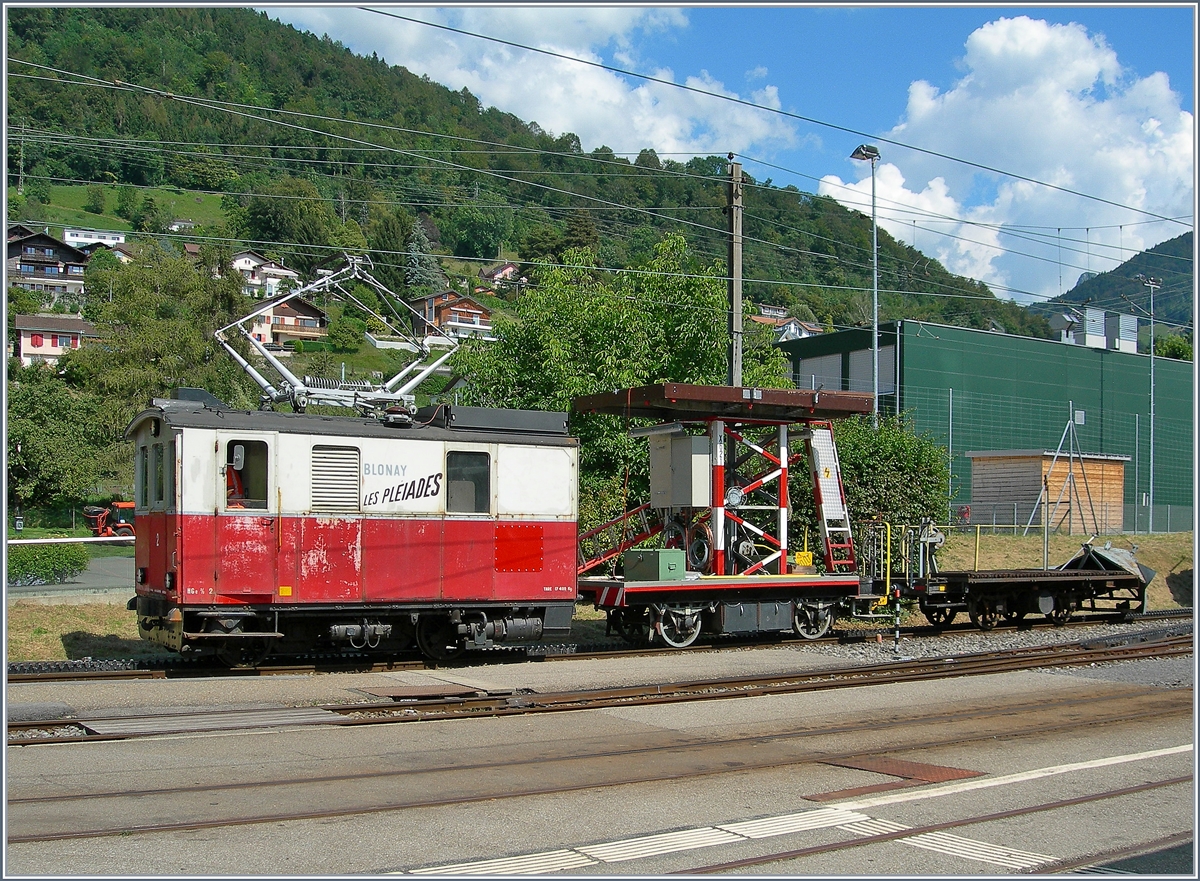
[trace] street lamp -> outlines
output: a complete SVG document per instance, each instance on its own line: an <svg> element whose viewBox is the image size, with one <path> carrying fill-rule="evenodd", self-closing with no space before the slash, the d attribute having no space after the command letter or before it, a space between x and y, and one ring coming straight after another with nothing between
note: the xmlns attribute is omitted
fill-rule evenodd
<svg viewBox="0 0 1200 881"><path fill-rule="evenodd" d="M878 148L871 145L859 145L851 155L851 159L869 161L871 165L872 199L871 205L872 221L873 294L872 317L872 336L871 343L872 357L873 427L878 427L879 368L878 363L878 257L875 168L880 156Z"/></svg>
<svg viewBox="0 0 1200 881"><path fill-rule="evenodd" d="M1161 285L1161 280L1140 274L1135 277L1150 289L1150 300L1148 316L1150 323L1150 414L1149 437L1149 509L1148 532L1153 533L1154 507L1154 434L1155 400L1155 388L1154 367L1155 363L1154 310L1154 290Z"/></svg>

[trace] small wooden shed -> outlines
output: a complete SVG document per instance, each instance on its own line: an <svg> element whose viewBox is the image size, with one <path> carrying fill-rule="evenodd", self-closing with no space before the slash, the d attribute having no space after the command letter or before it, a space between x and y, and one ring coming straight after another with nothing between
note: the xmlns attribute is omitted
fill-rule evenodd
<svg viewBox="0 0 1200 881"><path fill-rule="evenodd" d="M1050 529L1069 533L1108 534L1122 532L1124 522L1124 469L1130 457L1121 455L1068 453L1034 449L1028 450L971 451L965 454L971 461L971 483L970 522L1025 525L1033 514L1033 523L1040 527L1045 516L1050 515ZM1037 504L1045 481L1048 491L1042 505Z"/></svg>

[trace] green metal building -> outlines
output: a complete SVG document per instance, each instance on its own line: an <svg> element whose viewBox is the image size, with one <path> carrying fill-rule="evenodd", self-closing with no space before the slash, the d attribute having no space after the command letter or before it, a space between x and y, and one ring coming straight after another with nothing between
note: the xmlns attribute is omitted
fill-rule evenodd
<svg viewBox="0 0 1200 881"><path fill-rule="evenodd" d="M966 452L1035 449L1057 451L1072 421L1081 453L1129 456L1125 467L1124 522L1126 531L1146 531L1150 521L1150 356L1133 353L1127 341L1105 340L1102 324L1099 336L1078 337L1087 345L905 320L880 324L879 381L881 413L905 413L912 427L946 447L951 464L951 505L971 504L971 467ZM1158 357L1154 359L1154 531L1179 531L1193 528L1193 363ZM779 344L791 361L797 387L872 391L870 331L866 329L816 335Z"/></svg>

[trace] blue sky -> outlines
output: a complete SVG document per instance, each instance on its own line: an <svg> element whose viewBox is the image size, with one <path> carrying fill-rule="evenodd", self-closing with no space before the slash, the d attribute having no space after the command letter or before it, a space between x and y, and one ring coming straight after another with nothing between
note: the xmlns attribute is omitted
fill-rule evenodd
<svg viewBox="0 0 1200 881"><path fill-rule="evenodd" d="M623 153L649 147L674 158L735 152L753 177L826 195L870 213L870 167L847 158L858 142L878 142L881 153L876 180L880 226L962 274L988 282L997 293L1025 302L1068 290L1082 271L1104 271L1142 249L1189 230L1194 206L1195 7L1175 6L942 7L645 7L619 6L370 7L643 73L865 133L865 137L602 70L347 7L269 8L269 15L446 84L558 134L573 130L587 152L603 144ZM1030 179L990 173L876 139L888 139ZM1036 184L1051 182L1080 196Z"/></svg>

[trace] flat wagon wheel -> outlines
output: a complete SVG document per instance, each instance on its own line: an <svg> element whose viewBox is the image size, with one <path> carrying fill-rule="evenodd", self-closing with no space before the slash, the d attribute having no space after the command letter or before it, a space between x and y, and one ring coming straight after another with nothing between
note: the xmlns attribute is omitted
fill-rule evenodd
<svg viewBox="0 0 1200 881"><path fill-rule="evenodd" d="M670 646L678 648L686 648L695 642L701 631L701 609L693 607L677 607L665 606L655 612L654 630Z"/></svg>
<svg viewBox="0 0 1200 881"><path fill-rule="evenodd" d="M272 648L271 639L264 637L257 638L243 635L244 631L242 620L220 619L210 619L205 626L205 632L230 634L231 638L219 642L215 655L218 661L229 668L238 669L256 667L264 661Z"/></svg>
<svg viewBox="0 0 1200 881"><path fill-rule="evenodd" d="M647 606L632 606L627 608L611 610L610 616L613 626L621 637L630 644L636 647L642 647L649 644L651 633L651 612Z"/></svg>
<svg viewBox="0 0 1200 881"><path fill-rule="evenodd" d="M1054 601L1054 607L1050 612L1046 613L1046 617L1054 626L1059 627L1066 625L1072 617L1073 610L1072 605L1069 601L1056 597Z"/></svg>
<svg viewBox="0 0 1200 881"><path fill-rule="evenodd" d="M939 627L945 627L950 625L954 620L957 614L956 610L950 608L926 606L920 607L923 614L932 626Z"/></svg>
<svg viewBox="0 0 1200 881"><path fill-rule="evenodd" d="M832 606L818 603L804 603L796 602L793 618L793 629L801 637L814 640L826 636L830 631L836 616Z"/></svg>
<svg viewBox="0 0 1200 881"><path fill-rule="evenodd" d="M1001 616L993 603L976 600L971 600L968 604L968 614L973 624L983 631L989 631L995 628L999 622Z"/></svg>
<svg viewBox="0 0 1200 881"><path fill-rule="evenodd" d="M417 623L415 636L418 648L427 657L436 661L452 660L465 652L465 646L457 634L457 629L447 616L431 615L422 615Z"/></svg>

